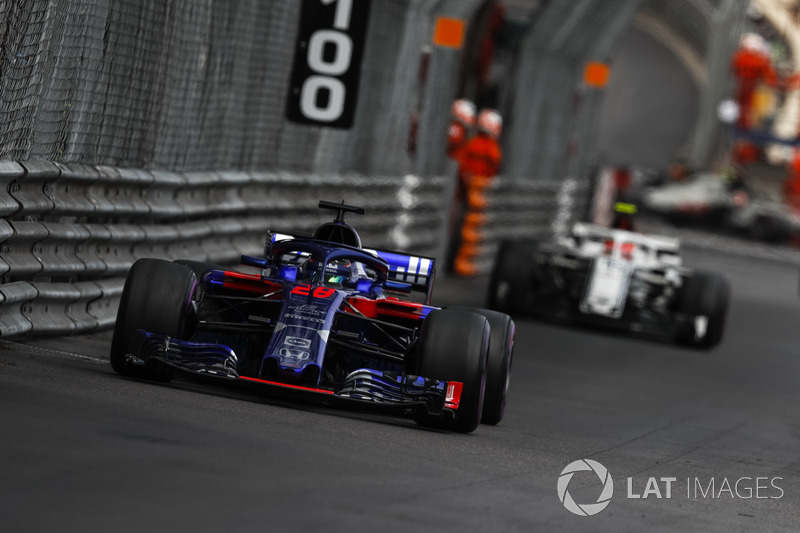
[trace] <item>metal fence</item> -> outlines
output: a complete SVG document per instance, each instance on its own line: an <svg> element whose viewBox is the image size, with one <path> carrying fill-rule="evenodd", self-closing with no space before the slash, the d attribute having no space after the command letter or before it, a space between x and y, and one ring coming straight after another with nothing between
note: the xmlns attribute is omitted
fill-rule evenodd
<svg viewBox="0 0 800 533"><path fill-rule="evenodd" d="M575 178L587 175L592 144L590 131L599 103L596 93L582 86L584 66L590 61L608 62L617 42L642 0L582 0L575 2L552 2L538 15L521 43L514 78L509 85L504 102L508 117L505 136L506 160L504 175L547 180L557 176Z"/></svg>
<svg viewBox="0 0 800 533"><path fill-rule="evenodd" d="M551 2L541 9L520 44L512 77L504 95L502 107L507 118L505 138L506 158L504 174L535 179L550 179L557 176L586 177L596 155L592 130L603 95L581 84L583 69L588 61L611 62L622 34L635 14L646 15L666 26L688 45L700 60L705 82L700 89L700 111L689 143L688 158L698 168L709 167L720 153L723 129L717 117L717 105L732 94L732 81L729 74L729 61L742 33L746 4L739 0L577 0L572 2Z"/></svg>
<svg viewBox="0 0 800 533"><path fill-rule="evenodd" d="M142 0L2 0L0 12L0 159L23 161L38 158L53 161L181 171L228 168L243 170L283 169L302 172L353 172L369 175L442 174L447 168L444 147L449 108L464 74L464 51L429 47L434 21L440 15L459 17L480 28L486 0L371 0L355 125L347 130L312 127L284 119L302 0L244 0L228 3L211 0L176 0L167 4ZM692 161L705 165L716 155L720 130L714 114L719 100L731 91L726 63L741 31L744 11L740 0L585 0L570 2L539 3L521 44L500 106L506 117L506 175L542 179L584 175L591 158L592 141L588 133L598 105L597 94L585 93L579 106L581 71L587 60L608 61L621 33L638 8L646 11L677 30L705 60L709 78L692 146ZM415 119L419 121L416 151L409 151L409 132ZM422 81L418 72L428 53L428 77Z"/></svg>
<svg viewBox="0 0 800 533"><path fill-rule="evenodd" d="M296 124L284 118L302 1L242 0L232 3L209 0L176 0L168 3L143 0L7 0L0 3L0 159L23 161L37 158L68 163L103 164L127 168L150 168L182 171L220 168L372 173L401 175L442 165L447 118L461 68L459 50L435 49L431 55L431 81L420 89L417 72L437 15L458 16L470 21L483 0L372 0L361 72L361 90L353 129L335 130ZM420 90L424 91L420 130L426 134L415 156L408 153L409 116L416 109Z"/></svg>
<svg viewBox="0 0 800 533"><path fill-rule="evenodd" d="M701 88L698 118L688 145L687 159L694 168L710 168L725 148L724 137L725 125L720 122L717 109L720 103L733 94L733 79L730 73L730 61L744 31L746 16L746 6L739 0L684 0L680 2L660 2L656 0L647 0L645 8L668 22L679 31L704 59L706 82Z"/></svg>

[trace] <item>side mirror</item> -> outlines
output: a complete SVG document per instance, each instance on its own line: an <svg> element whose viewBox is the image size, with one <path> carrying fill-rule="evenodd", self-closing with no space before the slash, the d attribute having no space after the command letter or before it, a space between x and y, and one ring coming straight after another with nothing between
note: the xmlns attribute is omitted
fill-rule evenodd
<svg viewBox="0 0 800 533"><path fill-rule="evenodd" d="M295 282L297 278L298 271L299 271L298 267L294 266L287 266L289 265L280 267L280 277L284 280L290 282Z"/></svg>

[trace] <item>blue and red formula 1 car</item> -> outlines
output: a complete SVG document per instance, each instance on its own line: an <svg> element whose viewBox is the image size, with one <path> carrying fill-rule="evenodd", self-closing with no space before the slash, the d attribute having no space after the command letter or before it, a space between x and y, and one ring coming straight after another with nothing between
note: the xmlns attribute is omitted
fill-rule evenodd
<svg viewBox="0 0 800 533"><path fill-rule="evenodd" d="M270 233L263 257L242 256L242 264L260 270L260 274L249 274L199 262L140 259L131 268L122 294L109 358L116 373L168 382L176 370L272 390L299 393L333 402L353 403L398 410L412 416L422 426L461 432L473 432L481 422L495 425L503 418L513 348L514 322L505 314L487 310L431 307L430 299L434 277L434 259L362 248L358 233L344 221L345 212L364 214L364 208L320 201L320 207L337 211L335 221L321 225L311 238ZM422 294L417 303L411 294Z"/></svg>

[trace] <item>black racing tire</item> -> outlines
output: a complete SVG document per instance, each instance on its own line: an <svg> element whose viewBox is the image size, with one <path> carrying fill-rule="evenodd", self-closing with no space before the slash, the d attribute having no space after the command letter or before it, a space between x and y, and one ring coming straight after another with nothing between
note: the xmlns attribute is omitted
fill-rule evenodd
<svg viewBox="0 0 800 533"><path fill-rule="evenodd" d="M730 286L728 280L718 274L696 272L684 279L684 285L681 290L678 310L689 317L688 323L679 331L677 340L679 344L704 349L710 349L718 345L722 338L724 333L730 298ZM707 317L706 333L702 338L696 338L694 324L694 319L699 316Z"/></svg>
<svg viewBox="0 0 800 533"><path fill-rule="evenodd" d="M515 332L515 324L512 318L506 314L485 309L474 309L448 306L447 309L456 309L474 312L480 314L486 318L490 326L490 341L487 362L486 381L481 424L496 425L503 419L507 395L510 383L510 372L512 363Z"/></svg>
<svg viewBox="0 0 800 533"><path fill-rule="evenodd" d="M166 381L172 379L172 370L164 365L146 365L142 368L128 365L125 357L128 352L133 331L140 329L177 338L185 338L191 328L187 323L192 299L197 283L196 275L188 267L165 260L145 258L136 261L130 269L123 289L113 333L110 354L110 362L114 370L121 375Z"/></svg>
<svg viewBox="0 0 800 533"><path fill-rule="evenodd" d="M754 221L748 230L748 235L751 240L772 244L780 244L788 241L791 237L791 229L788 223L773 217L761 216Z"/></svg>
<svg viewBox="0 0 800 533"><path fill-rule="evenodd" d="M228 270L224 267L216 264L192 260L179 259L173 261L173 262L189 268L195 273L197 280L200 280L205 272L212 270Z"/></svg>
<svg viewBox="0 0 800 533"><path fill-rule="evenodd" d="M538 243L534 241L503 241L498 250L490 277L487 301L487 307L492 310L514 316L530 313L535 299L536 285L534 268L538 249Z"/></svg>
<svg viewBox="0 0 800 533"><path fill-rule="evenodd" d="M452 417L431 415L423 407L416 412L415 419L418 424L425 427L465 433L473 432L480 424L483 407L486 378L486 370L490 336L490 327L486 317L466 310L432 310L423 322L418 357L418 375L432 379L461 382L463 387L458 408Z"/></svg>

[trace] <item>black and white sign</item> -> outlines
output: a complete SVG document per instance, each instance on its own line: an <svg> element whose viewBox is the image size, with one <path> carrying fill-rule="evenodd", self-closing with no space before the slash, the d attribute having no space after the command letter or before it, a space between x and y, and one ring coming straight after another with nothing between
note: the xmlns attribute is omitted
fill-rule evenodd
<svg viewBox="0 0 800 533"><path fill-rule="evenodd" d="M370 0L302 0L302 10L287 106L287 118L291 121L346 129L352 127L356 107L362 58L369 15Z"/></svg>

